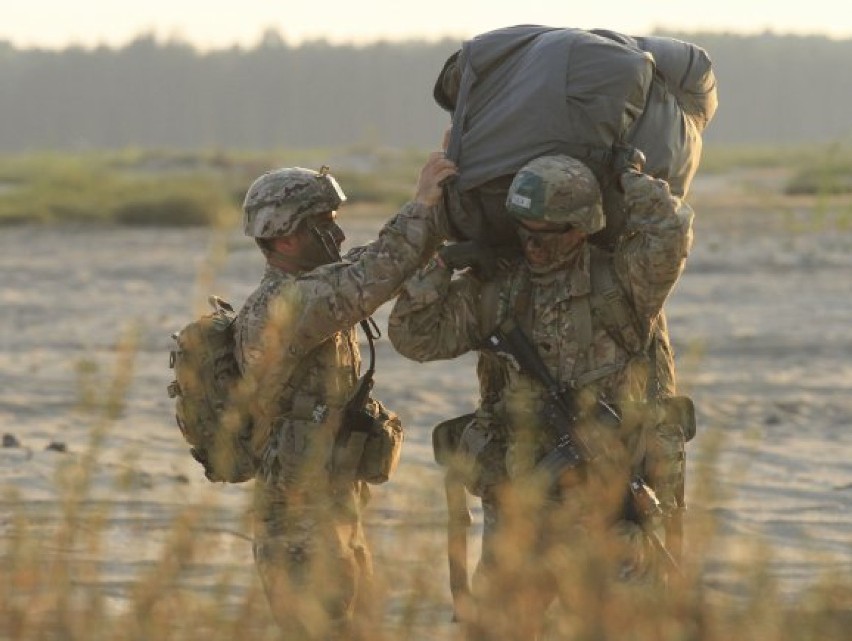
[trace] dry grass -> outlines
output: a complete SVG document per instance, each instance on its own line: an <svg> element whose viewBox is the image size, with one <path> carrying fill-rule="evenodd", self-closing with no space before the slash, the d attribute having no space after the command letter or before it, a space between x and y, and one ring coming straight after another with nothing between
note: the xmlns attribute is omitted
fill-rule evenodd
<svg viewBox="0 0 852 641"><path fill-rule="evenodd" d="M79 411L89 413L92 427L87 451L57 468L56 483L60 502L47 520L38 506L12 494L3 497L3 534L0 540L0 641L60 640L91 641L285 639L272 621L259 581L240 584L231 565L215 563L222 550L201 533L215 525L218 506L204 503L188 504L171 519L154 558L144 561L117 606L105 556L115 552L107 542L109 522L116 507L93 496L92 477L102 458L103 444L123 408L133 370L137 345L133 331L118 346L114 371L102 375L89 360L78 363ZM830 571L791 598L770 571L775 551L758 539L727 550L712 509L689 514L683 578L670 580L669 585L626 590L608 573L606 537L571 558L553 560L566 564L557 576L556 591L566 596L567 605L552 608L547 615L547 638L604 641L725 641L751 638L760 641L847 640L852 619L852 580ZM425 487L405 499L406 519L376 550L382 605L376 618L366 622L365 639L419 639L460 638L460 631L447 625L449 595L442 571L445 565L443 538L422 535L430 524L423 524L415 506L435 504L436 487ZM738 225L743 233L759 233L766 224L813 229L848 229L852 208L849 196L817 193L791 197L782 193L795 170L760 167L742 173L719 171L718 176L733 175L738 187L698 193L691 199L705 225ZM348 206L351 214L387 213L413 182L420 156L413 154L371 160L370 171L378 171L377 183L349 181L361 196ZM689 464L696 491L690 503L723 508L727 499L716 480L721 441L707 438L702 451L689 451ZM518 606L516 577L525 568L516 566L507 583L496 587L494 619L503 613L500 604ZM706 582L709 564L724 562L737 591L723 595ZM33 166L3 164L1 198L15 192ZM287 164L292 159L284 154L263 160L238 158L244 189L246 173L256 174L260 166ZM93 171L60 166L56 172L79 177L65 182L70 187L91 184ZM151 532L141 527L121 552L127 555L150 544ZM681 361L682 371L701 366L702 353L698 347ZM363 159L361 152L339 156L341 169ZM193 588L201 565L207 573L204 589ZM199 275L202 291L213 276L206 272ZM0 216L16 218L21 211L6 209ZM139 171L141 161L136 156L126 162ZM496 629L489 638L499 641L506 630ZM61 200L72 192L53 186ZM130 473L122 489L132 486L135 477ZM153 171L151 157L145 156L144 165Z"/></svg>
<svg viewBox="0 0 852 641"><path fill-rule="evenodd" d="M110 604L107 576L98 561L105 553L104 533L111 514L108 506L90 498L92 473L98 466L103 443L123 405L133 370L136 337L131 332L118 347L115 371L100 392L93 391L91 366L80 366L82 401L92 418L91 441L82 456L57 468L61 513L52 528L33 528L33 508L11 496L5 498L8 528L0 543L0 639L7 641L46 639L101 641L275 639L284 638L273 623L257 580L244 590L233 584L233 569L215 570L205 590L186 589L201 562L215 568L218 551L200 536L216 512L214 505L190 504L177 513L155 559L142 566L121 608ZM546 560L556 579L555 589L566 601L547 612L546 639L665 641L726 641L743 638L765 641L846 640L852 619L852 584L849 577L828 573L793 599L784 596L769 568L774 551L757 541L724 553L738 591L722 599L705 581L707 564L719 556L718 526L710 510L693 513L688 520L688 550L683 562L684 577L670 577L668 583L629 587L614 579L610 562L612 541L603 533ZM423 542L415 506L435 500L434 488L423 488L423 499L408 500L411 524L398 527L378 558L379 594L393 609L379 607L375 617L364 622L364 639L460 638L460 627L446 627L448 593L436 568L445 564L443 547ZM507 639L506 630L518 621L505 614L525 612L516 581L533 576L522 555L530 500L520 499L507 544L498 576L502 578L490 600L488 639ZM690 473L697 476L695 505L724 505L725 498L715 481L721 440L709 438L703 451L692 454ZM405 549L406 563L394 558L394 551ZM139 531L140 542L150 533ZM132 555L133 541L125 552Z"/></svg>

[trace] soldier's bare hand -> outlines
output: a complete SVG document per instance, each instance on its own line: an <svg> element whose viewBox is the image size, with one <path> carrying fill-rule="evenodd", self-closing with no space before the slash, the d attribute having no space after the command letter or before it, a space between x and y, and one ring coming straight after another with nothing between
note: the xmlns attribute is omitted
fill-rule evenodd
<svg viewBox="0 0 852 641"><path fill-rule="evenodd" d="M421 170L416 191L415 201L426 206L435 206L440 202L442 194L442 183L449 178L457 174L457 168L455 164L444 156L443 152L433 152Z"/></svg>

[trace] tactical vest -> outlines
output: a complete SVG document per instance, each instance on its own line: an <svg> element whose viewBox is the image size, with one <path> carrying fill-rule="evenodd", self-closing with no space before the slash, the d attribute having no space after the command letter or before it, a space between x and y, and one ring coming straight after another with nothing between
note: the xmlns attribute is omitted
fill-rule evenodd
<svg viewBox="0 0 852 641"><path fill-rule="evenodd" d="M302 475L303 461L314 458L318 473L323 464L322 458L330 455L330 441L339 427L343 408L357 381L360 358L353 327L337 332L310 349L299 349L294 336L285 335L298 329L290 324L297 321L292 317L276 330L271 345L264 348L263 332L274 315L282 313L271 306L286 303L294 276L279 274L251 296L238 316L235 328L239 364L244 376L251 382L250 405L254 421L252 448L258 461L258 475L270 481L293 480ZM274 353L261 353L259 357L250 358L250 353L258 349L271 349ZM294 297L291 304L298 305L298 300Z"/></svg>
<svg viewBox="0 0 852 641"><path fill-rule="evenodd" d="M627 295L614 272L611 253L590 244L590 263L591 291L589 296L573 296L570 303L579 345L578 358L588 359L593 337L593 324L602 326L613 341L633 358L647 361L649 369L647 399L674 395L674 363L664 317L660 313L660 318L648 326L639 319ZM482 290L480 328L486 335L503 320L512 314L522 322L522 317L530 307L528 278L525 271L517 269L508 281L496 279L485 284ZM582 388L617 371L617 367L590 368L576 380L576 387Z"/></svg>
<svg viewBox="0 0 852 641"><path fill-rule="evenodd" d="M343 409L356 384L360 357L354 334L354 327L335 334L311 350L301 358L275 399L276 411L264 441L256 443L259 473L264 479L288 482L310 482L311 474L305 475L305 464L316 463L317 473L325 468L326 458L331 456L331 442L340 425Z"/></svg>

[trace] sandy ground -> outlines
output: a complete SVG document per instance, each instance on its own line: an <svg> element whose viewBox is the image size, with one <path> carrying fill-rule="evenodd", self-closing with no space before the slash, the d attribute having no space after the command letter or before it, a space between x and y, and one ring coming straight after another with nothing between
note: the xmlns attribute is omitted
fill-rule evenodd
<svg viewBox="0 0 852 641"><path fill-rule="evenodd" d="M0 230L0 430L6 437L0 453L0 541L8 539L22 515L32 535L50 542L61 519L62 503L74 483L68 463L94 452L97 461L84 502L84 512L102 514L104 531L96 552L78 547L56 553L80 555L95 568L77 581L102 591L118 611L126 604L134 585L158 558L176 519L188 506L204 505L207 516L195 528L210 548L181 575L176 589L206 593L226 573L234 600L257 584L244 517L250 486L210 485L186 451L173 420L173 403L166 395L170 334L188 321L211 291L239 304L256 284L262 269L261 257L248 239L201 230L98 229L15 227ZM715 546L703 552L705 584L722 595L738 594L736 566L764 544L770 546L769 568L784 593L796 597L828 569L852 575L852 238L852 232L805 212L701 214L700 205L724 186L716 178L695 183L696 243L685 274L667 306L684 391L694 396L699 412L699 436L688 446L690 521L712 515L720 533ZM439 471L431 458L430 427L440 420L471 410L476 397L473 359L419 366L396 355L385 338L379 342L376 394L403 417L408 432L401 467L391 483L377 488L367 517L378 568L390 578L388 619L401 618L411 595L423 590L434 598L418 598L414 616L425 638L440 638L451 612L443 549L445 512ZM117 372L128 377L126 399L113 419L91 405L108 397ZM343 218L352 243L364 242L375 232L376 221ZM717 447L716 491L709 493L697 471L704 461L714 460ZM135 331L135 357L126 362L117 346ZM387 305L375 315L381 327L386 327Z"/></svg>

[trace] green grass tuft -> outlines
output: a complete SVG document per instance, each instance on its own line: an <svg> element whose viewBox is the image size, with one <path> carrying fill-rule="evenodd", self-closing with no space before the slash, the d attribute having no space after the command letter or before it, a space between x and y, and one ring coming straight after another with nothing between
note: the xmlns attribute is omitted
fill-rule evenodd
<svg viewBox="0 0 852 641"><path fill-rule="evenodd" d="M423 151L368 150L354 147L345 149L284 150L275 152L204 152L132 150L75 154L46 153L0 156L0 224L33 224L76 223L169 226L216 225L224 219L239 219L241 201L250 183L263 172L285 166L300 166L317 169L325 164L330 166L347 194L349 202L377 204L380 211L396 208L412 196L420 166L427 155Z"/></svg>

